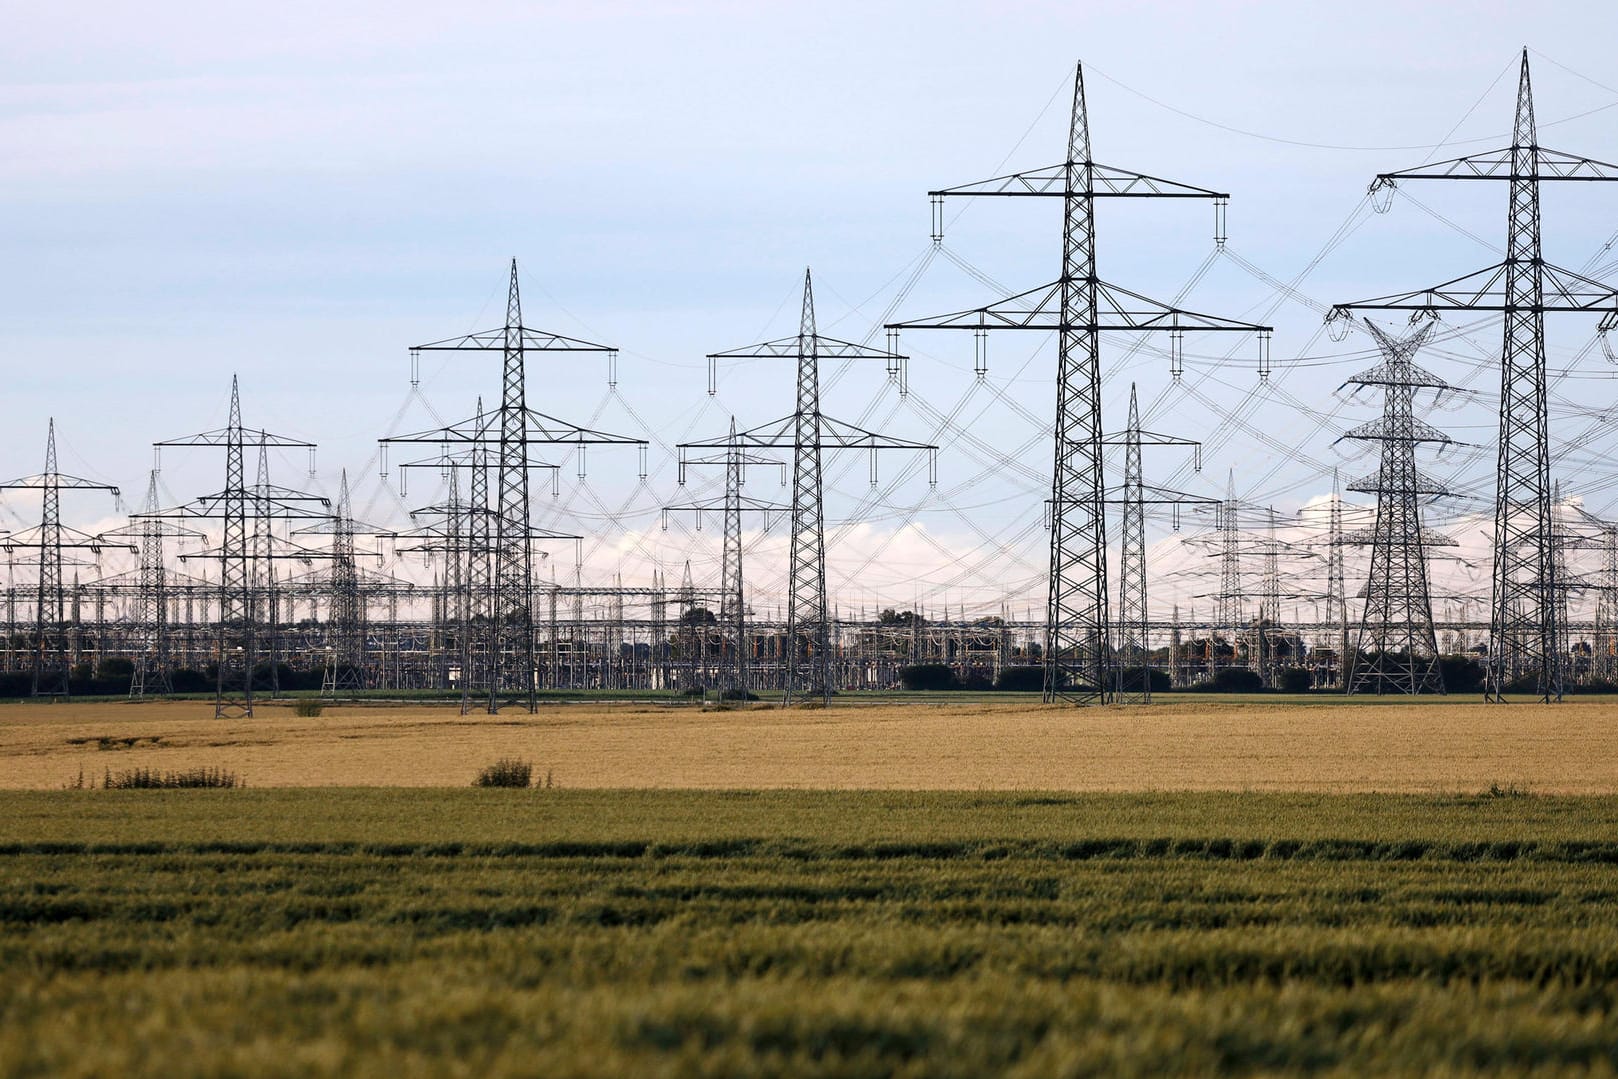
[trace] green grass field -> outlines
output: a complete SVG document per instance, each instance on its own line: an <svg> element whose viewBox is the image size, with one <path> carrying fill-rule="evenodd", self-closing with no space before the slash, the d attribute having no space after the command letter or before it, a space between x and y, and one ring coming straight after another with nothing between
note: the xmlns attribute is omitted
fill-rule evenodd
<svg viewBox="0 0 1618 1079"><path fill-rule="evenodd" d="M203 1075L815 1075L1042 1076L1179 1071L1608 1073L1618 1065L1618 798L1138 794L252 790L0 793L0 1075Z"/></svg>

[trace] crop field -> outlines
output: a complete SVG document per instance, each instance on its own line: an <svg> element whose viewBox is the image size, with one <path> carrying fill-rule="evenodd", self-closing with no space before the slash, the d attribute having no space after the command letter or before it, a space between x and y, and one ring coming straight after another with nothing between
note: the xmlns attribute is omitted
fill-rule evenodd
<svg viewBox="0 0 1618 1079"><path fill-rule="evenodd" d="M1056 1076L1179 1071L1609 1073L1618 1067L1618 799L1507 795L1111 794L937 792L244 789L217 791L65 791L0 793L0 1073L7 1076L800 1075Z"/></svg>
<svg viewBox="0 0 1618 1079"><path fill-rule="evenodd" d="M1169 696L1149 707L1080 709L1044 706L1035 701L961 700L946 694L904 703L843 700L826 710L768 707L728 710L626 701L544 705L538 714L460 715L452 705L380 704L328 706L321 717L297 717L287 704L262 704L253 720L215 721L209 702L0 704L0 788L54 789L121 770L227 769L251 786L466 786L480 767L502 756L525 759L563 788L764 788L966 790L1154 790L1473 792L1495 785L1561 794L1618 794L1618 698L1578 697L1558 706L1488 706L1475 699L1404 700L1387 698Z"/></svg>

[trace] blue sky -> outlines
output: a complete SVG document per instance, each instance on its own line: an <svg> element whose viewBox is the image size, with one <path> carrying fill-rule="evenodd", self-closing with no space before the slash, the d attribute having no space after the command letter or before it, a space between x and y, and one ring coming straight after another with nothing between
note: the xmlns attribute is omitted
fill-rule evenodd
<svg viewBox="0 0 1618 1079"><path fill-rule="evenodd" d="M0 44L0 200L0 319L11 421L0 434L7 475L37 471L47 415L58 417L64 468L144 491L151 442L220 425L232 372L241 374L247 422L321 443L317 477L290 458L275 462L277 480L334 490L338 468L355 472L361 506L387 522L431 492L385 493L374 471L377 436L458 416L499 387L492 357L425 358L421 397L410 396L406 346L499 323L505 261L519 258L530 324L622 346L617 395L591 361L531 369L531 401L547 413L654 436L651 480L637 486L633 455L592 454L589 492L570 492L551 512L592 532L592 571L638 575L650 564L712 566L718 531L659 530L656 507L682 498L663 446L790 411L790 371L762 363L726 370L719 398L706 397L702 354L791 331L803 266L814 266L823 331L862 339L928 243L926 189L1059 160L1072 63L1086 61L1097 159L1232 192L1230 249L1274 277L1290 281L1356 207L1372 174L1424 160L1441 140L1499 137L1508 129L1517 50L1532 48L1541 123L1544 143L1618 161L1618 15L1609 3L1518 5L1300 4L472 4L18 5ZM868 497L863 460L836 474L829 512L847 545L833 550L849 595L876 602L989 603L997 592L1039 591L1038 485L969 478L992 470L993 455L932 422L960 402L978 441L1047 472L1049 451L1025 416L1050 417L1051 350L1035 340L991 343L991 390L974 391L969 337L908 335L913 402L886 390L879 366L838 374L826 411L943 443L940 494L907 480ZM1371 417L1375 402L1342 405L1331 392L1363 362L1364 336L1333 345L1310 309L1289 302L1274 310L1279 389L1259 388L1243 350L1191 394L1173 388L1160 355L1114 350L1105 414L1118 422L1132 380L1155 426L1207 441L1206 471L1158 478L1216 494L1233 467L1243 496L1291 512L1329 489L1329 466L1366 471L1326 434ZM1328 303L1433 283L1493 261L1503 233L1503 189L1430 185L1361 224L1300 287ZM1101 222L1101 271L1109 279L1167 300L1180 290L1211 248L1204 206L1107 207ZM1054 204L971 205L949 230L949 248L994 279L1020 289L1054 278L1059 244ZM1483 392L1435 421L1479 448L1442 467L1474 492L1489 486L1494 406L1482 362L1457 340L1428 365ZM1546 256L1576 269L1618 228L1618 186L1547 194ZM1230 260L1218 260L1188 300L1198 309L1252 319L1272 309L1276 294ZM1612 369L1595 350L1560 388L1559 428L1571 431L1613 400ZM899 313L921 315L988 301L981 283L938 258ZM1601 441L1569 454L1568 487L1598 513L1615 509ZM167 455L164 482L181 499L218 487L216 460ZM1555 329L1553 369L1588 344L1592 327L1578 320ZM760 590L770 589L779 530L758 540ZM100 520L111 508L91 499L68 506L79 524ZM12 528L37 511L20 495L4 503ZM1477 329L1478 348L1498 347L1496 331ZM1268 431L1294 454L1252 437Z"/></svg>

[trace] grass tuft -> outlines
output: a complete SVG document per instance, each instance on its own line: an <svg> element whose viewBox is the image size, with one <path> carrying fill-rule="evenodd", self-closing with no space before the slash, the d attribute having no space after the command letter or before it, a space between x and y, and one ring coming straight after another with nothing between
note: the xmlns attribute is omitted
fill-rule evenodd
<svg viewBox="0 0 1618 1079"><path fill-rule="evenodd" d="M195 768L181 771L163 772L150 768L138 768L115 772L105 770L102 787L107 790L152 789L231 789L245 786L235 773L216 768Z"/></svg>
<svg viewBox="0 0 1618 1079"><path fill-rule="evenodd" d="M533 766L531 762L510 758L502 758L480 770L472 785L479 787L504 788L526 788L532 785ZM547 776L547 787L549 784L549 776Z"/></svg>

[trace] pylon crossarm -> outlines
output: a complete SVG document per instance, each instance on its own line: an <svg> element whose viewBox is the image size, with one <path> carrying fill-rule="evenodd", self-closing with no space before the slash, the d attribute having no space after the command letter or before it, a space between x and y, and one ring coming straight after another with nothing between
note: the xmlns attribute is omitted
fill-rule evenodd
<svg viewBox="0 0 1618 1079"><path fill-rule="evenodd" d="M469 449L458 451L449 451L433 457L402 463L395 465L401 472L408 469L436 469L441 471L451 468L464 468L475 467L475 450ZM529 460L520 465L530 471L545 470L559 470L561 466L557 464L543 461ZM491 444L499 442L497 437L489 440Z"/></svg>
<svg viewBox="0 0 1618 1079"><path fill-rule="evenodd" d="M608 353L617 352L616 347L600 344L524 327L513 327L520 336L521 348L525 351L601 352ZM413 346L410 351L470 351L479 350L504 351L510 344L507 328L502 327Z"/></svg>
<svg viewBox="0 0 1618 1079"><path fill-rule="evenodd" d="M1421 547L1459 547L1459 542L1444 533L1423 527L1419 534ZM1338 542L1346 546L1373 546L1377 541L1375 528L1346 531Z"/></svg>
<svg viewBox="0 0 1618 1079"><path fill-rule="evenodd" d="M1517 310L1517 305L1508 291L1508 273L1512 263L1502 262L1425 289L1336 305L1327 314L1327 322L1347 318L1352 311L1377 310L1407 310L1417 312L1435 312L1445 310L1495 311ZM1570 270L1541 262L1544 293L1538 309L1545 312L1576 312L1609 313L1618 312L1618 289Z"/></svg>
<svg viewBox="0 0 1618 1079"><path fill-rule="evenodd" d="M227 517L231 512L231 504L244 498L253 500L260 509L251 516L301 520L321 519L329 514L330 501L318 496L302 495L295 498L287 497L261 498L250 490L245 494L219 493L198 497L192 504L192 516L206 519Z"/></svg>
<svg viewBox="0 0 1618 1079"><path fill-rule="evenodd" d="M615 445L649 445L646 439L614 434L577 426L544 414L530 408L525 410L528 421L527 433L523 441L528 444Z"/></svg>
<svg viewBox="0 0 1618 1079"><path fill-rule="evenodd" d="M899 439L869 431L822 414L819 418L818 437L814 441L800 442L796 431L797 415L788 416L748 430L714 439L681 444L681 448L718 448L733 444L756 449L792 448L796 445L819 449L890 449L937 450L935 445Z"/></svg>
<svg viewBox="0 0 1618 1079"><path fill-rule="evenodd" d="M1378 418L1352 428L1336 440L1352 439L1359 440L1433 443L1447 446L1464 444L1455 441L1442 431L1424 422L1413 418L1408 421L1408 425L1403 422L1392 422L1383 418Z"/></svg>
<svg viewBox="0 0 1618 1079"><path fill-rule="evenodd" d="M743 495L737 498L739 512L784 513L790 511L790 506ZM669 505L662 508L667 512L710 512L719 513L725 511L725 500L721 497L703 502L694 502Z"/></svg>
<svg viewBox="0 0 1618 1079"><path fill-rule="evenodd" d="M1143 430L1132 432L1126 431L1102 435L1102 444L1113 445L1123 445L1133 440L1144 446L1198 446L1202 443L1195 440Z"/></svg>
<svg viewBox="0 0 1618 1079"><path fill-rule="evenodd" d="M1378 174L1372 187L1384 187L1406 179L1478 180L1601 181L1618 180L1618 166L1595 159L1542 147L1534 147L1537 167L1531 175L1525 176L1514 172L1514 147L1505 147L1393 172Z"/></svg>
<svg viewBox="0 0 1618 1079"><path fill-rule="evenodd" d="M1454 389L1445 380L1408 361L1394 361L1379 365L1346 379L1338 388L1354 385L1371 387L1384 386L1402 386L1414 389L1429 389L1450 390Z"/></svg>
<svg viewBox="0 0 1618 1079"><path fill-rule="evenodd" d="M86 549L96 553L108 550L125 550L138 553L138 546L121 542L107 534L89 534L59 523L50 529L37 525L5 535L0 541L0 549L10 553L19 548L33 549L41 546ZM60 544L55 540L54 535L60 535Z"/></svg>
<svg viewBox="0 0 1618 1079"><path fill-rule="evenodd" d="M843 341L813 334L806 340L803 336L795 335L774 340L708 354L708 359L784 358L797 360L811 345L816 357L821 360L859 359L908 359L909 357L861 344Z"/></svg>
<svg viewBox="0 0 1618 1079"><path fill-rule="evenodd" d="M153 447L213 446L227 446L231 444L233 431L241 447L296 448L315 449L314 443L252 429L233 429L229 427L180 438L154 442Z"/></svg>
<svg viewBox="0 0 1618 1079"><path fill-rule="evenodd" d="M442 445L469 444L483 442L499 442L498 411L486 413L439 428L390 436L377 440L381 443L428 443Z"/></svg>
<svg viewBox="0 0 1618 1079"><path fill-rule="evenodd" d="M119 488L112 485L59 473L48 473L17 478L0 484L0 490L38 489L49 484L63 490L72 489L85 489L109 491L115 495L119 494Z"/></svg>
<svg viewBox="0 0 1618 1079"><path fill-rule="evenodd" d="M1151 505L1218 505L1220 500L1149 485L1141 485L1136 492L1132 492L1122 484L1106 488L1104 500L1109 503L1124 504L1132 502ZM1067 503L1076 505L1085 504L1080 500L1068 498Z"/></svg>
<svg viewBox="0 0 1618 1079"><path fill-rule="evenodd" d="M1273 326L1254 324L1173 307L1127 289L1100 280L1096 284L1100 330L1136 331L1155 330L1169 331L1273 333Z"/></svg>
<svg viewBox="0 0 1618 1079"><path fill-rule="evenodd" d="M1025 197L1059 197L1080 194L1102 197L1149 197L1229 199L1229 194L1154 176L1092 162L1072 162L1034 169L928 192L929 197L986 196ZM1073 192L1067 184L1070 169L1087 170L1091 188L1084 192Z"/></svg>
<svg viewBox="0 0 1618 1079"><path fill-rule="evenodd" d="M786 463L777 458L737 451L736 458L737 463L742 465L786 467ZM725 466L730 463L725 454L694 458L687 458L684 463L688 466ZM699 448L711 448L729 445L729 435L720 439L701 442L680 443L676 449Z"/></svg>
<svg viewBox="0 0 1618 1079"><path fill-rule="evenodd" d="M1411 470L1407 478L1397 481L1391 481L1377 472L1350 481L1346 486L1348 491L1374 494L1381 492L1436 496L1450 495L1450 490L1446 485L1429 477L1423 473Z"/></svg>
<svg viewBox="0 0 1618 1079"><path fill-rule="evenodd" d="M1098 281L1096 285L1097 330L1111 332L1142 332L1147 331L1272 333L1274 327L1228 319L1173 307L1121 287ZM1088 327L1065 327L1061 317L1063 284L1060 280L1016 295L983 307L888 324L886 329L953 329L957 330L1012 329L1051 331Z"/></svg>
<svg viewBox="0 0 1618 1079"><path fill-rule="evenodd" d="M991 329L1029 329L1050 331L1060 328L1062 283L1058 281L1017 294L983 307L885 324L887 330L922 329L945 329L968 330Z"/></svg>

